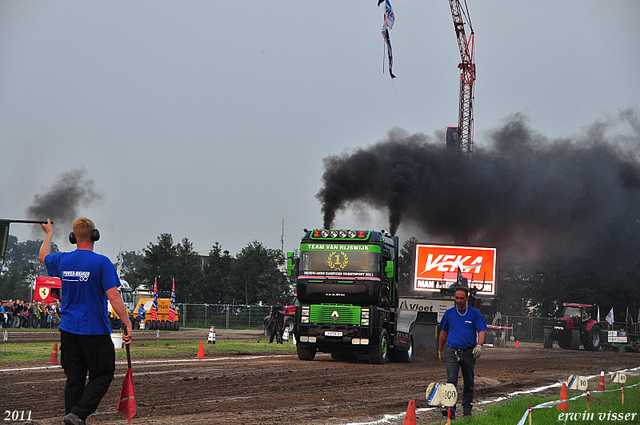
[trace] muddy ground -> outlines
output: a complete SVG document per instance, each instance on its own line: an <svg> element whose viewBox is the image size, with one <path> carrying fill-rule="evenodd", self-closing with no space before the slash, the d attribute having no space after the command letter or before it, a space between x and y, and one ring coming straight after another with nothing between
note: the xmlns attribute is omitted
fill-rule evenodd
<svg viewBox="0 0 640 425"><path fill-rule="evenodd" d="M206 342L208 330L181 330L177 332L162 332L161 339L185 339L194 341L194 354L172 359L138 359L132 351L137 413L132 424L342 424L380 420L385 415L399 415L389 423L402 423L409 400L415 400L418 411L418 420L434 424L441 423L441 417L435 410L419 411L427 406L425 392L429 382L446 382L444 366L434 355L422 356L411 364L389 363L385 365L371 365L365 361L333 361L329 355L318 354L314 361L301 361L291 354L245 354L227 355L215 352L214 346L208 345L206 359L194 359L200 339ZM543 349L540 344L519 343L519 348L487 348L476 366L476 413L487 407L482 401L508 395L514 392L555 383L566 379L570 374L593 375L640 366L640 354L630 353L572 351L559 349ZM38 362L22 362L17 364L0 363L0 406L2 423L26 423L22 421L5 420L10 412L31 412L32 424L60 424L64 415L63 389L65 378L61 368ZM116 376L97 412L88 419L87 424L127 424L126 419L115 409L127 368L126 362L118 361ZM217 331L217 340L240 338L258 339L261 333L254 331ZM137 341L146 340L155 341L156 331L134 334ZM36 335L39 341L60 341L57 332ZM20 337L12 333L10 339L28 342L34 339L33 334L26 333ZM595 389L597 377L589 383ZM549 390L555 394L559 389Z"/></svg>

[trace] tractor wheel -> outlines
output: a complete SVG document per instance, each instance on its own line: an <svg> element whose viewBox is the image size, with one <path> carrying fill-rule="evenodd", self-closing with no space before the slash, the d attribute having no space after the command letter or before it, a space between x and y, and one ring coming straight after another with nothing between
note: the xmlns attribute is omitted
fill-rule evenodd
<svg viewBox="0 0 640 425"><path fill-rule="evenodd" d="M601 341L601 330L600 326L593 326L592 329L587 332L587 336L584 345L586 350L591 351L598 351L600 347Z"/></svg>
<svg viewBox="0 0 640 425"><path fill-rule="evenodd" d="M389 344L389 336L387 330L383 328L380 334L379 339L376 345L369 347L369 357L370 363L375 364L384 364L388 360Z"/></svg>
<svg viewBox="0 0 640 425"><path fill-rule="evenodd" d="M570 334L570 336L569 349L574 350L579 350L580 344L580 330L578 329L571 329Z"/></svg>
<svg viewBox="0 0 640 425"><path fill-rule="evenodd" d="M548 328L544 328L543 330L544 340L543 344L544 348L550 349L554 347L553 346L552 329Z"/></svg>
<svg viewBox="0 0 640 425"><path fill-rule="evenodd" d="M560 336L557 341L560 348L565 349L569 349L570 347L570 336L566 337L564 336Z"/></svg>
<svg viewBox="0 0 640 425"><path fill-rule="evenodd" d="M303 347L299 345L297 347L297 353L300 360L305 360L310 361L314 359L316 352L316 347Z"/></svg>

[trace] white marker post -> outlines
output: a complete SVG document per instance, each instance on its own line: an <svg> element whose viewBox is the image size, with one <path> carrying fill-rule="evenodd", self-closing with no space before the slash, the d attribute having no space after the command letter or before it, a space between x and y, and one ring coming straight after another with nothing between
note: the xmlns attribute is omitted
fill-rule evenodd
<svg viewBox="0 0 640 425"><path fill-rule="evenodd" d="M444 385L437 383L430 383L426 391L426 399L429 405L437 405L449 408L448 409L448 422L449 424L450 412L450 407L455 406L457 398L457 391L455 385L448 383Z"/></svg>
<svg viewBox="0 0 640 425"><path fill-rule="evenodd" d="M619 372L613 372L611 375L611 379L613 383L620 383L621 385L621 399L623 405L624 403L624 383L626 383L627 379L627 377L625 373Z"/></svg>
<svg viewBox="0 0 640 425"><path fill-rule="evenodd" d="M573 390L586 391L588 388L588 382L587 378L583 376L571 375L570 375L567 381L567 388Z"/></svg>

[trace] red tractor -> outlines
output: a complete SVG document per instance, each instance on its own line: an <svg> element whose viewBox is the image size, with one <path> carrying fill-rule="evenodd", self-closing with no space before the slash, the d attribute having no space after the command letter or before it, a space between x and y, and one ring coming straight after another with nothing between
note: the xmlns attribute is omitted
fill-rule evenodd
<svg viewBox="0 0 640 425"><path fill-rule="evenodd" d="M580 304L574 303L563 303L564 308L562 314L555 322L553 326L544 326L543 332L544 336L544 348L553 348L553 342L557 341L559 346L564 349L578 350L582 342L586 351L597 351L601 345L601 335L602 329L600 323L592 318L592 313L595 305Z"/></svg>

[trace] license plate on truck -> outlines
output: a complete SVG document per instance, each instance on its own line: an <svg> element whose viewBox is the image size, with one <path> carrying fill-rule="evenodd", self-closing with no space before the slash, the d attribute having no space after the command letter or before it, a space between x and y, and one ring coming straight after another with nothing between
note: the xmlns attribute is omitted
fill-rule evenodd
<svg viewBox="0 0 640 425"><path fill-rule="evenodd" d="M344 334L340 331L325 331L325 336L336 337L342 337L343 335Z"/></svg>

